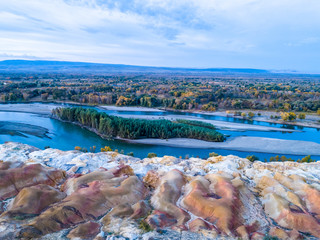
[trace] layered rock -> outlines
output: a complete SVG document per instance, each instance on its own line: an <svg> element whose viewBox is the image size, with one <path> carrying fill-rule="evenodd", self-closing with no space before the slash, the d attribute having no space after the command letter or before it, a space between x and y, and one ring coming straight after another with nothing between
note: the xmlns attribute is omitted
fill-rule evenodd
<svg viewBox="0 0 320 240"><path fill-rule="evenodd" d="M238 239L262 239L267 235L281 239L315 239L320 237L320 163L275 162L271 163L253 162L234 156L212 157L206 160L197 158L183 159L168 156L142 159L138 159L112 152L104 153L82 153L78 151L62 151L53 149L41 150L22 144L8 143L0 145L0 214L0 239L102 239Z"/></svg>
<svg viewBox="0 0 320 240"><path fill-rule="evenodd" d="M237 201L238 199L236 189L232 185L229 179L217 174L211 174L204 177L198 177L190 182L187 187L187 191L186 195L182 201L183 205L193 214L202 218L213 224L215 223L218 230L229 236L234 236L233 230L241 225L236 217L241 214L237 210Z"/></svg>
<svg viewBox="0 0 320 240"><path fill-rule="evenodd" d="M119 186L110 186L110 184L99 181L94 181L87 184L87 186L80 188L67 197L61 202L52 206L45 211L38 217L21 231L20 237L31 238L37 237L82 223L89 220L97 220L108 212L112 208L121 203L133 204L145 198L147 192L142 182L135 176L130 176L122 181Z"/></svg>
<svg viewBox="0 0 320 240"><path fill-rule="evenodd" d="M109 184L111 186L115 186L120 184L127 176L131 176L134 175L133 171L131 167L127 165L120 165L120 166L113 168L109 170L102 168L96 171L86 174L78 174L74 175L68 179L67 180L62 186L62 190L68 194L69 195L75 191L81 188L88 186L88 183L95 181L99 181L104 183L105 186Z"/></svg>
<svg viewBox="0 0 320 240"><path fill-rule="evenodd" d="M17 218L21 219L34 216L39 214L47 207L52 204L60 201L66 197L66 194L50 186L43 184L38 185L24 188L19 193L9 205L7 210L1 217Z"/></svg>
<svg viewBox="0 0 320 240"><path fill-rule="evenodd" d="M12 197L18 194L23 188L40 184L45 184L51 186L56 186L61 180L65 178L65 172L61 170L45 167L40 164L22 165L15 165L18 166L13 168L9 167L4 170L0 170L0 200L4 200L8 198ZM12 166L12 163L8 163L8 166Z"/></svg>
<svg viewBox="0 0 320 240"><path fill-rule="evenodd" d="M314 210L316 214L320 210L320 205L311 204L306 196L310 197L307 192L311 187L306 184L299 176L298 178L293 176L287 177L277 172L276 171L274 178L264 176L258 181L258 186L261 190L261 193L263 197L266 214L279 224L279 226L289 229L296 230L314 235L315 236L320 236L320 225L318 221L314 216L315 214L311 214L310 209ZM317 199L318 191L314 189L310 189L314 192L313 198ZM298 190L296 193L289 190L294 189ZM298 194L304 197L304 202L298 195ZM309 204L309 209L305 207ZM296 178L296 181L292 180Z"/></svg>
<svg viewBox="0 0 320 240"><path fill-rule="evenodd" d="M73 239L92 239L96 237L100 231L101 226L100 225L99 223L90 221L82 224L79 224L76 228L72 229L67 236L68 238Z"/></svg>
<svg viewBox="0 0 320 240"><path fill-rule="evenodd" d="M177 202L180 197L182 192L182 188L185 184L186 180L184 176L180 171L176 170L172 170L162 177L161 183L155 191L151 199L151 203L153 207L157 211L152 214L148 219L148 223L154 227L161 227L164 225L166 226L175 225L182 228L185 228L185 224L190 218L189 214L185 211L177 206ZM161 221L163 220L158 216L162 212L168 215L168 219L172 218L174 220L169 222L171 223Z"/></svg>

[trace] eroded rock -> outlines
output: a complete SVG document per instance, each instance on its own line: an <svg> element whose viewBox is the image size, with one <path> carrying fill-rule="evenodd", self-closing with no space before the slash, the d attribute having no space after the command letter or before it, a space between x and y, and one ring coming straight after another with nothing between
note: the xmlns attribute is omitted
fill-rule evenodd
<svg viewBox="0 0 320 240"><path fill-rule="evenodd" d="M66 197L66 194L50 186L41 184L35 186L27 187L21 190L8 207L8 211L7 211L0 217L6 217L18 219L22 219L34 216L39 214L47 207L52 204L60 201Z"/></svg>
<svg viewBox="0 0 320 240"><path fill-rule="evenodd" d="M319 221L320 211L320 163L273 162L269 163L253 162L234 156L218 156L205 160L197 158L181 159L168 156L142 160L112 152L104 153L84 153L77 151L62 151L54 149L40 150L23 144L7 143L0 146L0 170L0 213L4 212L0 217L0 239L63 239L67 236L72 239L149 239L210 239L221 238L262 239L267 235L285 239L314 239L320 237ZM68 174L67 181L60 185L65 176L65 170ZM51 168L60 166L64 171Z"/></svg>
<svg viewBox="0 0 320 240"><path fill-rule="evenodd" d="M100 231L100 223L90 221L79 225L75 228L71 230L67 236L70 239L87 239L85 240L93 239L97 236Z"/></svg>
<svg viewBox="0 0 320 240"><path fill-rule="evenodd" d="M185 223L190 219L189 214L185 211L177 206L177 202L180 197L182 193L182 188L185 184L186 180L184 176L180 171L176 170L172 170L162 177L160 185L156 189L151 199L151 203L154 208L155 209L161 212L164 212L165 214L161 213L159 218L167 215L176 220L176 223L173 225L184 228ZM148 220L149 224L155 227L161 227L161 221L155 221L151 215ZM168 221L173 223L175 221Z"/></svg>
<svg viewBox="0 0 320 240"><path fill-rule="evenodd" d="M100 181L95 181L91 182L85 187L79 189L67 197L61 202L49 208L21 231L20 235L21 237L30 238L37 237L66 228L76 225L89 220L96 220L103 216L112 208L116 206L120 203L125 204L133 204L146 197L147 191L141 181L135 176L130 176L121 182L120 186L111 186Z"/></svg>
<svg viewBox="0 0 320 240"><path fill-rule="evenodd" d="M0 170L0 200L4 200L8 198L12 197L18 194L23 188L40 184L44 184L54 186L58 183L65 178L65 172L61 170L45 167L40 164L32 164L30 165L23 165L15 168L11 168L4 170Z"/></svg>

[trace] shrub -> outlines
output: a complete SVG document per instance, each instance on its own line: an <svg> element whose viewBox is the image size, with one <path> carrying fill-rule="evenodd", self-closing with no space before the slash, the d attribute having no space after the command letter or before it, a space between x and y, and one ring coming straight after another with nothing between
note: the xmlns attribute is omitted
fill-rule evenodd
<svg viewBox="0 0 320 240"><path fill-rule="evenodd" d="M294 121L296 118L297 117L295 113L291 112L287 113L289 112L282 112L281 115L282 120L285 121Z"/></svg>
<svg viewBox="0 0 320 240"><path fill-rule="evenodd" d="M150 158L157 157L157 154L153 153L148 153L147 158Z"/></svg>
<svg viewBox="0 0 320 240"><path fill-rule="evenodd" d="M146 219L142 219L139 224L139 229L140 229L145 233L152 231L152 229L150 225L144 220Z"/></svg>
<svg viewBox="0 0 320 240"><path fill-rule="evenodd" d="M96 146L92 146L91 148L90 146L90 151L91 153L95 153L96 149Z"/></svg>
<svg viewBox="0 0 320 240"><path fill-rule="evenodd" d="M105 152L112 151L112 149L108 146L103 147L105 148L101 148L101 152Z"/></svg>
<svg viewBox="0 0 320 240"><path fill-rule="evenodd" d="M78 151L84 152L88 152L86 148L84 146L83 148L78 146L77 145L74 149Z"/></svg>
<svg viewBox="0 0 320 240"><path fill-rule="evenodd" d="M252 112L249 112L248 114L249 118L252 118L256 115Z"/></svg>
<svg viewBox="0 0 320 240"><path fill-rule="evenodd" d="M133 158L134 154L133 152L131 152L127 153L128 156L132 156Z"/></svg>
<svg viewBox="0 0 320 240"><path fill-rule="evenodd" d="M274 237L269 235L265 235L263 239L264 240L281 240L277 237Z"/></svg>
<svg viewBox="0 0 320 240"><path fill-rule="evenodd" d="M300 162L305 163L315 162L313 161L315 160L312 160L310 155L307 156L303 158L302 158Z"/></svg>
<svg viewBox="0 0 320 240"><path fill-rule="evenodd" d="M215 157L220 155L214 152L210 153L209 152L209 157Z"/></svg>
<svg viewBox="0 0 320 240"><path fill-rule="evenodd" d="M306 118L306 114L304 113L299 113L298 116L299 119L305 119Z"/></svg>
<svg viewBox="0 0 320 240"><path fill-rule="evenodd" d="M259 158L257 156L253 155L248 155L250 156L245 157L252 162L259 160Z"/></svg>

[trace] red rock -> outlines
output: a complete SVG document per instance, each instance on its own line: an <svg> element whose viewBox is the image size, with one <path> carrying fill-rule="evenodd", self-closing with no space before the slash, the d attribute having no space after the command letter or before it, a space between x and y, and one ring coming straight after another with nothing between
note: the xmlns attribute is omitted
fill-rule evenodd
<svg viewBox="0 0 320 240"><path fill-rule="evenodd" d="M130 218L135 219L141 218L147 216L150 211L151 211L151 207L149 205L146 201L141 200L132 206L133 212Z"/></svg>
<svg viewBox="0 0 320 240"><path fill-rule="evenodd" d="M169 215L165 212L164 212L156 210L154 211L153 211L151 215L150 214L146 220L149 225L153 228L161 228L170 227L177 224L177 220L172 216Z"/></svg>
<svg viewBox="0 0 320 240"><path fill-rule="evenodd" d="M8 198L12 197L18 194L23 188L40 184L44 184L54 186L64 178L65 178L65 172L61 170L57 170L52 168L45 167L40 164L33 164L31 165L26 165L16 168L9 169L5 170L0 170L0 200L4 200Z"/></svg>
<svg viewBox="0 0 320 240"><path fill-rule="evenodd" d="M100 231L100 224L95 222L90 221L85 223L84 223L77 226L77 227L70 231L67 237L71 239L84 239L89 240L87 239L92 239L98 235Z"/></svg>
<svg viewBox="0 0 320 240"><path fill-rule="evenodd" d="M79 174L75 175L67 180L62 186L61 189L69 195L75 191L82 187L86 187L88 183L95 181L101 181L105 183L110 183L110 186L115 186L120 184L123 180L129 176L133 175L133 171L132 168L126 165L121 165L121 166L108 170L102 169L83 175Z"/></svg>
<svg viewBox="0 0 320 240"><path fill-rule="evenodd" d="M146 197L147 191L142 182L135 176L131 176L121 182L120 186L113 186L111 187L103 182L99 181L95 181L88 184L88 187L84 187L79 189L59 203L54 205L45 211L38 217L20 232L20 237L33 238L76 225L89 220L96 220L107 213L112 208L118 205L119 203L131 205Z"/></svg>
<svg viewBox="0 0 320 240"><path fill-rule="evenodd" d="M5 161L7 162L1 161L0 162L0 170L7 170L7 169L20 167L24 165L22 162L13 162Z"/></svg>

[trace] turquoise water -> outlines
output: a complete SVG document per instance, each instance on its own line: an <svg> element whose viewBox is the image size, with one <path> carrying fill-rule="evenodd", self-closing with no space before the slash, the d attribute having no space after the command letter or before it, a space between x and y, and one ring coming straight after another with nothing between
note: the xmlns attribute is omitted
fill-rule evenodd
<svg viewBox="0 0 320 240"><path fill-rule="evenodd" d="M0 135L0 143L7 141L13 141L25 143L43 149L47 146L64 150L72 150L76 146L84 147L89 150L91 146L96 146L98 151L102 147L109 146L113 149L124 150L124 153L133 152L134 156L142 158L147 156L148 152L153 152L160 156L167 155L180 156L184 157L187 155L196 157L197 156L204 158L211 152L215 152L222 155L226 155L233 154L242 157L253 154L259 157L261 160L268 159L276 154L234 151L230 150L212 149L203 149L181 148L162 146L157 146L141 144L133 144L118 140L106 140L87 130L69 123L65 123L42 115L28 113L8 112L0 112L0 121L8 121L24 123L35 125L47 128L49 131L48 137L44 138L28 135L25 137L20 136ZM311 141L320 143L320 133L318 129L312 128L303 128L295 126L285 126L280 124L276 124L254 121L249 122L239 119L221 117L189 113L163 112L134 112L112 111L104 111L110 114L115 114L165 115L177 114L186 115L202 118L223 121L243 123L282 128L292 128L303 131L290 133L282 132L243 131L245 132L229 131L221 131L222 133L230 135L231 137L242 136L253 136L275 138L293 140L298 140ZM289 155L285 155L294 159L300 158L305 156ZM320 156L313 156L313 159L320 160Z"/></svg>

